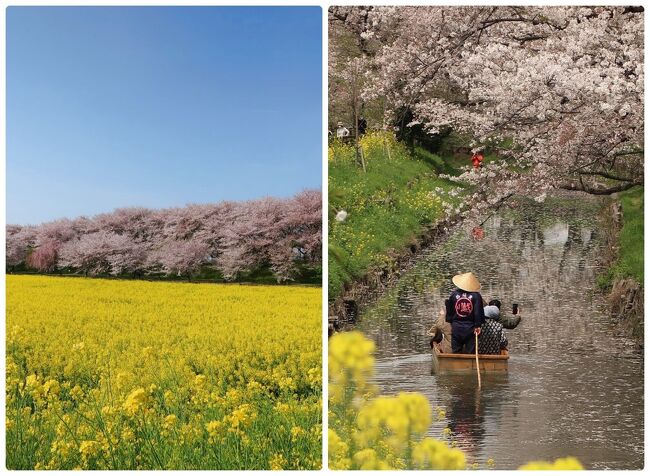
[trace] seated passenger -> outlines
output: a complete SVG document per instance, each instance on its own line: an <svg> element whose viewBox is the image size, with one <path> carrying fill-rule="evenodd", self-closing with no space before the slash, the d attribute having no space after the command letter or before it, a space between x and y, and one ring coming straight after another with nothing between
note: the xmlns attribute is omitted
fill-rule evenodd
<svg viewBox="0 0 650 476"><path fill-rule="evenodd" d="M499 321L500 314L499 309L496 305L489 305L484 308L485 321L482 327L482 330L479 336L479 354L499 354L502 349L506 349L508 344L502 324Z"/></svg>
<svg viewBox="0 0 650 476"><path fill-rule="evenodd" d="M503 328L511 330L516 328L521 321L521 316L518 314L510 316L500 316L497 321L502 324ZM498 308L496 312L500 313L501 303L499 299L494 299L489 302L489 306L495 306Z"/></svg>
<svg viewBox="0 0 650 476"><path fill-rule="evenodd" d="M451 325L445 321L445 310L441 309L437 320L429 331L429 335L431 338L429 343L431 348L436 347L440 353L451 353Z"/></svg>

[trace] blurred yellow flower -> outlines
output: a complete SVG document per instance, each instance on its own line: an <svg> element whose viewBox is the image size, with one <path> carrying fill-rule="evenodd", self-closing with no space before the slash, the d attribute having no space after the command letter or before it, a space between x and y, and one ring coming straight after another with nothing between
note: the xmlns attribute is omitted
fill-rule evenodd
<svg viewBox="0 0 650 476"><path fill-rule="evenodd" d="M583 470L584 468L576 458L570 457L558 459L551 463L544 461L534 461L526 464L518 468L520 470Z"/></svg>

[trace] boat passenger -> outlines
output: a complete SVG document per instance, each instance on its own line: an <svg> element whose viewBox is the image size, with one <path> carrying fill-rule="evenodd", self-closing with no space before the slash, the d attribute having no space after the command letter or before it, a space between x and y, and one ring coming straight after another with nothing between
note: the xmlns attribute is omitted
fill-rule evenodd
<svg viewBox="0 0 650 476"><path fill-rule="evenodd" d="M508 344L505 334L503 326L499 321L500 313L499 308L495 305L489 305L484 308L485 323L484 322L479 340L479 354L499 354L502 349L506 349Z"/></svg>
<svg viewBox="0 0 650 476"><path fill-rule="evenodd" d="M474 334L480 335L482 325L484 321L483 300L479 292L481 287L479 280L469 271L468 273L455 275L452 280L457 289L452 292L446 303L446 321L451 323L452 336L451 341L453 353L475 353L475 339Z"/></svg>
<svg viewBox="0 0 650 476"><path fill-rule="evenodd" d="M518 326L521 321L521 317L519 314L515 315L514 314L511 316L503 316L499 315L498 322L502 324L503 328L510 330L514 329ZM489 302L489 305L484 309L484 313L487 307L495 306L500 314L501 301L497 299L494 299Z"/></svg>
<svg viewBox="0 0 650 476"><path fill-rule="evenodd" d="M439 317L432 327L429 331L429 336L431 336L430 343L431 348L436 347L440 353L451 353L451 326L445 319L445 309L440 309Z"/></svg>

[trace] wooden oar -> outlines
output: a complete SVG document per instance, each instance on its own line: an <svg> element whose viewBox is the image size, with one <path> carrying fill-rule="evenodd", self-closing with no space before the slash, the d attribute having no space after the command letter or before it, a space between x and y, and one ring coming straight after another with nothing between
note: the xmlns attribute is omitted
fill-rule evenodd
<svg viewBox="0 0 650 476"><path fill-rule="evenodd" d="M476 362L478 381L478 388L482 387L481 386L481 380L480 369L478 353L478 334L475 333L475 352Z"/></svg>

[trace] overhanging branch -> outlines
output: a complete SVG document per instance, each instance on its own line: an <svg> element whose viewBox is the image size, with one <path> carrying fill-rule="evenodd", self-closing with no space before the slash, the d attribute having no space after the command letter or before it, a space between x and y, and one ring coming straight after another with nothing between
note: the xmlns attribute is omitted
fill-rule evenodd
<svg viewBox="0 0 650 476"><path fill-rule="evenodd" d="M594 195L607 195L628 190L636 186L643 186L643 181L636 181L634 182L627 182L616 185L611 187L603 188L594 188L583 183L577 184L578 183L563 184L560 188L567 190L582 191Z"/></svg>

